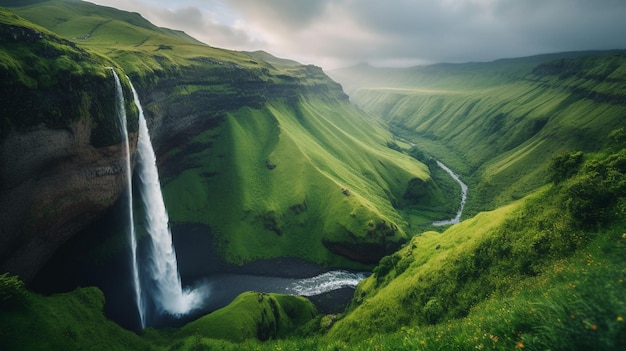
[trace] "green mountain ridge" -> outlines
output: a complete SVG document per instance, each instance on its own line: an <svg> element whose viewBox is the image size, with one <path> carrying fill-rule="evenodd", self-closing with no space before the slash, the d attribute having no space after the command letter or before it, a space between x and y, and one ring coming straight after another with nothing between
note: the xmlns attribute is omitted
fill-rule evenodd
<svg viewBox="0 0 626 351"><path fill-rule="evenodd" d="M165 200L173 224L201 224L211 227L219 253L231 262L240 263L264 257L294 256L336 267L375 267L372 275L359 285L348 308L338 315L320 315L305 298L273 294L244 293L228 306L180 328L131 332L110 321L103 313L104 295L94 287L48 296L31 293L16 276L0 274L0 349L134 349L177 350L219 349L384 350L499 349L609 350L626 348L625 271L626 166L624 120L624 52L561 54L460 65L443 64L390 74L362 73L371 83L357 82L349 97L370 115L350 104L340 86L329 79L319 67L301 65L263 53L240 53L209 47L180 33L152 26L136 14L74 1L18 2L12 11L49 29L43 29L3 9L0 16L2 32L10 38L16 27L34 34L34 47L16 45L0 52L0 75L24 86L45 77L51 88L67 89L66 80L57 81L55 69L24 71L18 80L9 72L22 57L31 58L33 67L56 67L56 62L70 62L63 74L87 74L94 91L112 91L107 64L128 75L139 92L157 150ZM63 112L58 119L18 120L23 114L13 114L2 126L2 166L14 161L4 150L19 154L17 140L52 135L82 135L85 149L119 159L119 141L114 136L116 125L102 108L113 98L110 92L97 101L84 100L82 112ZM436 180L433 157L449 165L470 185L468 210L462 223L433 232L430 221L448 215L447 186ZM93 239L82 256L105 263L124 241L114 227L104 241ZM46 166L72 157L38 151L33 177L68 171L61 166L42 173ZM106 208L122 193L121 186L114 180L107 185ZM8 174L29 187L40 184L0 167L3 187ZM37 47L64 47L52 58L38 55ZM118 166L113 162L92 172L107 178ZM101 146L88 137L108 122ZM92 229L87 227L73 237L89 239ZM103 162L107 157L90 155L89 160ZM53 224L57 211L44 212ZM414 155L420 162L397 150Z"/></svg>

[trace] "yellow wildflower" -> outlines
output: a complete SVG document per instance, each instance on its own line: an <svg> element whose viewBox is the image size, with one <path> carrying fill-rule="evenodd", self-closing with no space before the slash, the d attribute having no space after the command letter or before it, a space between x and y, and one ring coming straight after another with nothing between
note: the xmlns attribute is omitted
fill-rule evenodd
<svg viewBox="0 0 626 351"><path fill-rule="evenodd" d="M618 316L617 319L618 322L623 322L624 320L622 316Z"/></svg>

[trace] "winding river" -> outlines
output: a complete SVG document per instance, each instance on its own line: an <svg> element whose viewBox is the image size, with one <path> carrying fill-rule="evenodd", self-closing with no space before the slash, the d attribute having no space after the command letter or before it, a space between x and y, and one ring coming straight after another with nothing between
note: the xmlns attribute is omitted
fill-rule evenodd
<svg viewBox="0 0 626 351"><path fill-rule="evenodd" d="M437 160L436 162L438 166L448 173L461 187L461 199L457 213L455 217L447 220L434 221L432 225L437 227L442 226L450 225L459 223L460 221L467 197L468 186L461 180L457 174L444 164ZM414 143L395 134L393 135L396 139L406 143L413 147L417 147Z"/></svg>
<svg viewBox="0 0 626 351"><path fill-rule="evenodd" d="M459 207L457 213L455 217L447 220L436 221L431 224L434 226L443 226L455 224L459 223L462 215L462 212L466 202L467 196L468 187L459 177L456 173L455 173L448 167L440 161L436 161L438 166L448 173L461 187L461 199Z"/></svg>

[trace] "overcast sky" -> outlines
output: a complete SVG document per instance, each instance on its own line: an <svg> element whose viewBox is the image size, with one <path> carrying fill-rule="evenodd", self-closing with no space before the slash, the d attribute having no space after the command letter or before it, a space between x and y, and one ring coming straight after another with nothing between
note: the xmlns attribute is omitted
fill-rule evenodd
<svg viewBox="0 0 626 351"><path fill-rule="evenodd" d="M278 56L331 69L362 62L388 66L405 66L438 62L490 61L495 59L574 50L626 48L626 0L90 0L90 2L139 13L158 26L182 30L199 40L213 46L236 50L264 50Z"/></svg>

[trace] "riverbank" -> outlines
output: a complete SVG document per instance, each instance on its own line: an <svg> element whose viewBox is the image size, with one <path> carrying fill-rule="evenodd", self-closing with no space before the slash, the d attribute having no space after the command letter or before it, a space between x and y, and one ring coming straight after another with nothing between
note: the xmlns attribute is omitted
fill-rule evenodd
<svg viewBox="0 0 626 351"><path fill-rule="evenodd" d="M182 285L187 288L205 284L209 287L206 302L202 307L182 318L166 318L154 327L165 327L180 326L203 315L227 305L242 292L251 291L293 293L285 290L285 286L290 286L299 280L318 276L328 272L337 272L337 267L324 267L296 258L285 258L263 259L245 264L234 264L224 261L216 251L213 242L213 234L208 226L200 224L172 224L171 229ZM104 307L106 316L128 330L139 330L139 322L133 288L130 261L131 253L128 247L108 256L103 260L84 260L84 253L78 251L86 245L82 240L66 246L41 274L32 287L37 292L46 295L71 291L80 286L96 286L104 292L106 302ZM337 284L335 289L306 297L314 303L320 313L341 313L353 297L354 287ZM107 234L101 226L90 233L90 240L105 240ZM114 221L116 216L111 216L103 221Z"/></svg>

